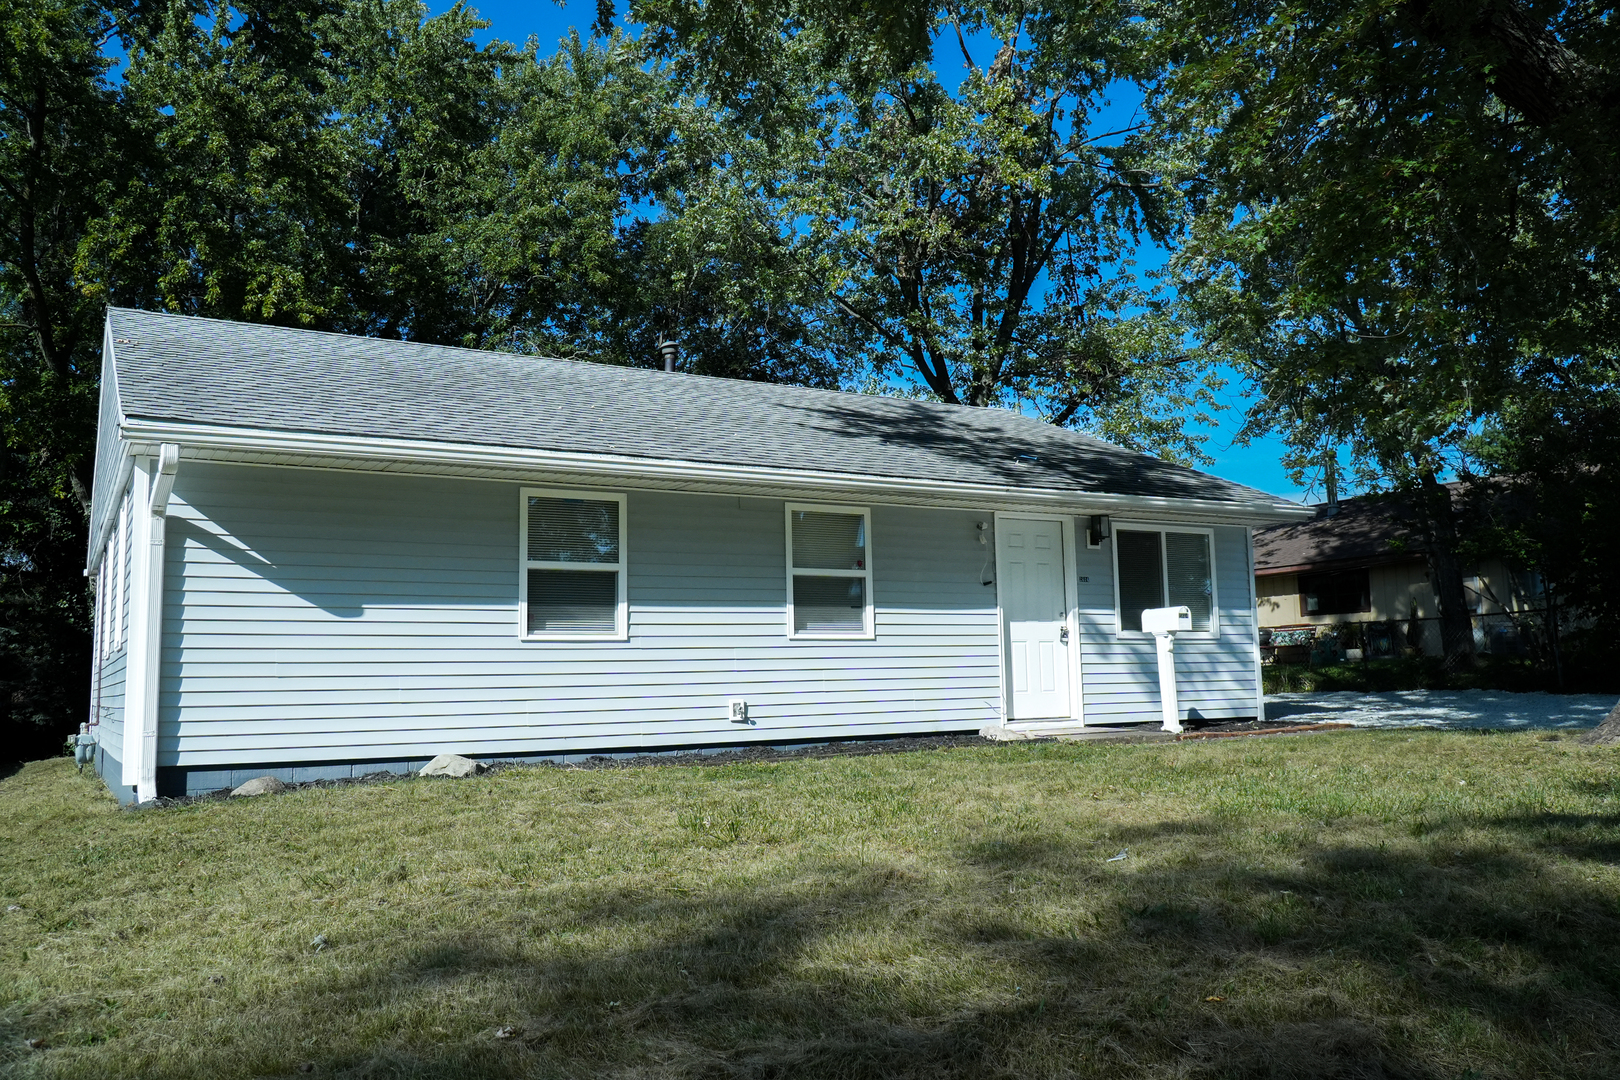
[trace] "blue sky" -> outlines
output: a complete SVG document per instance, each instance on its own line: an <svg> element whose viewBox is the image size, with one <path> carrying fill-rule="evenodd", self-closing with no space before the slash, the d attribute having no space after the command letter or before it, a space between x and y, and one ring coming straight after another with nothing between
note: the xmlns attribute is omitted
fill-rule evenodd
<svg viewBox="0 0 1620 1080"><path fill-rule="evenodd" d="M1223 395L1228 406L1216 427L1210 430L1205 449L1216 461L1208 470L1222 477L1285 497L1304 500L1307 494L1289 482L1279 462L1283 447L1277 439L1258 440L1246 448L1231 444L1250 400L1242 381L1227 371L1228 385ZM542 52L554 51L557 41L567 35L572 26L587 36L596 11L595 0L572 0L560 5L543 0L486 0L471 4L492 26L478 35L481 41L500 39L522 43L531 35L537 38ZM1134 102L1123 94L1112 109L1098 115L1109 131L1130 124ZM1163 251L1154 250L1138 253L1139 268L1146 269L1163 259ZM434 15L448 9L448 3L429 2Z"/></svg>

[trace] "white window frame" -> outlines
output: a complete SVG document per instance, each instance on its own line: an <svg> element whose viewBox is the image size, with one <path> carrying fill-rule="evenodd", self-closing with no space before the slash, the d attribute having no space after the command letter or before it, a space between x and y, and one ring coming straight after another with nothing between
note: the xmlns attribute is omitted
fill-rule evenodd
<svg viewBox="0 0 1620 1080"><path fill-rule="evenodd" d="M1216 563L1215 535L1212 527L1159 523L1122 521L1115 519L1112 524L1110 539L1114 600L1115 638L1121 640L1152 640L1152 633L1123 629L1118 552L1118 535L1121 530L1137 532L1155 532L1160 534L1161 573L1164 602L1169 603L1168 562L1165 553L1163 534L1167 532L1204 534L1207 538L1210 564L1211 607L1210 628L1206 631L1182 631L1177 633L1177 639L1215 640L1220 636L1220 612Z"/></svg>
<svg viewBox="0 0 1620 1080"><path fill-rule="evenodd" d="M628 611L627 594L628 560L627 538L628 534L627 501L625 493L569 489L524 487L520 489L519 513L518 606L518 637L523 642L628 641ZM567 561L529 560L528 555L528 527L529 499L534 497L617 502L619 507L619 561L615 564ZM583 631L557 631L535 634L528 633L528 572L533 569L617 571L617 599L614 632Z"/></svg>
<svg viewBox="0 0 1620 1080"><path fill-rule="evenodd" d="M786 632L789 640L875 640L875 607L873 591L873 541L871 512L868 506L860 506L789 502L784 504L785 578L785 596ZM863 519L862 529L865 540L864 571L813 568L795 569L793 552L793 514L795 510L860 515ZM794 591L793 580L795 576L816 576L846 578L863 576L865 604L863 615L863 629L861 633L810 632L800 633L795 631Z"/></svg>

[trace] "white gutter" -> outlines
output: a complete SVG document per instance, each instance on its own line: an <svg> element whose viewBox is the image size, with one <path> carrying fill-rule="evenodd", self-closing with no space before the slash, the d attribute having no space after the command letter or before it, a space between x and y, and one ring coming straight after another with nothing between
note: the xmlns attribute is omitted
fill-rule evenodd
<svg viewBox="0 0 1620 1080"><path fill-rule="evenodd" d="M183 457L370 471L422 472L491 478L491 474L565 474L649 487L757 494L834 493L886 502L996 509L1038 509L1079 514L1129 513L1244 524L1302 520L1314 517L1313 509L1279 499L1247 502L1090 493L1060 489L958 483L948 481L612 455L413 440L295 432L126 418L119 429L133 454L156 454L161 443L177 444Z"/></svg>

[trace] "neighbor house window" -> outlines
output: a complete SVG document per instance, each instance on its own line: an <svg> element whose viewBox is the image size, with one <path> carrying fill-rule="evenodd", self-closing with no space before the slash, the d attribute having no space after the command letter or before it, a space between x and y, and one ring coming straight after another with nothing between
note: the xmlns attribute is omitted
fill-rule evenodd
<svg viewBox="0 0 1620 1080"><path fill-rule="evenodd" d="M788 625L791 637L812 638L873 637L873 615L871 585L870 516L866 508L787 505L788 580Z"/></svg>
<svg viewBox="0 0 1620 1080"><path fill-rule="evenodd" d="M1170 606L1186 606L1191 610L1193 631L1210 633L1215 627L1215 595L1212 565L1212 535L1207 531L1156 529L1115 525L1115 572L1118 606L1118 625L1121 631L1141 632L1143 609Z"/></svg>
<svg viewBox="0 0 1620 1080"><path fill-rule="evenodd" d="M1299 581L1302 613L1308 615L1331 615L1367 612L1371 610L1369 570L1364 569L1300 574Z"/></svg>
<svg viewBox="0 0 1620 1080"><path fill-rule="evenodd" d="M522 492L521 630L525 638L544 640L589 639L624 639L627 635L625 540L625 500L624 495L527 489Z"/></svg>

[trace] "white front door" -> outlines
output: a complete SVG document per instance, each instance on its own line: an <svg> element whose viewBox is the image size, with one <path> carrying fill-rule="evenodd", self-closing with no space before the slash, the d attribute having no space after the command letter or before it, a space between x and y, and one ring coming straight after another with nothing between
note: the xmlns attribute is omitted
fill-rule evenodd
<svg viewBox="0 0 1620 1080"><path fill-rule="evenodd" d="M1004 517L998 518L999 592L1008 646L1009 720L1070 718L1069 659L1063 537L1060 521Z"/></svg>

